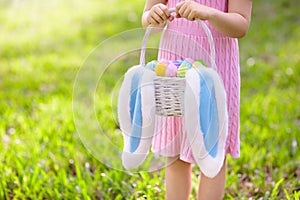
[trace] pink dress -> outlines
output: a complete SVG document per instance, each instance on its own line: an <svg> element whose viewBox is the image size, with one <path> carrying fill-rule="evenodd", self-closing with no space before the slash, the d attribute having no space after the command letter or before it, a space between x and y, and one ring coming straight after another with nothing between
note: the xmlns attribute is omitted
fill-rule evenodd
<svg viewBox="0 0 300 200"><path fill-rule="evenodd" d="M230 38L216 31L211 25L207 24L211 31L213 36L216 52L216 64L220 75L223 81L227 95L228 123L228 135L226 143L226 153L237 159L240 155L239 123L240 89L239 52L237 39ZM200 24L196 21L189 21L185 19L177 19L167 24L167 29L172 31L165 31L161 39L159 54L159 60L163 59L170 60L184 59L188 57L194 59L202 58L203 54L203 50L210 52L207 38ZM152 148L153 152L160 155L170 157L179 156L181 160L192 163L195 162L185 129L183 118L179 117L166 117L157 115L155 120L156 126L155 134L153 139ZM196 0L196 2L227 12L228 8L228 0ZM174 8L181 0L169 0L168 5L169 8ZM197 45L193 42L189 44L191 40L197 42ZM203 59L208 63L210 61Z"/></svg>

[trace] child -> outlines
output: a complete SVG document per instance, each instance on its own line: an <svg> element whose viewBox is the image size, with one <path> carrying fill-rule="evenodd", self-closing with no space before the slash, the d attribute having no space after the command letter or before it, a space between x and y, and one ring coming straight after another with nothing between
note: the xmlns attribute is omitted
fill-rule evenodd
<svg viewBox="0 0 300 200"><path fill-rule="evenodd" d="M236 38L241 38L247 33L250 23L252 4L252 0L188 0L184 1L176 0L146 0L142 21L143 27L151 26L163 27L166 20L168 20L167 30L172 30L181 32L185 37L194 39L202 46L206 47L209 52L208 43L205 33L195 19L200 19L206 21L212 33L214 40L216 52L216 64L220 75L223 81L227 95L228 122L228 135L226 145L226 153L230 154L233 158L238 158L240 153L239 128L239 106L240 84L239 64L238 43ZM191 163L195 161L188 143L183 121L181 117L170 117L156 116L156 134L154 137L152 151L176 160L166 168L166 196L167 200L188 200L191 189ZM221 171L213 178L209 178L201 173L198 194L198 199L211 200L218 199L222 199L224 194L226 167L226 158ZM179 44L181 40L177 40L175 35L166 31L162 37L160 49L170 49L170 51L176 49L194 59L198 57L197 52L187 52L186 48L182 48L183 44ZM158 59L174 60L183 58L167 52L160 50ZM168 142L164 138L171 138L173 145L168 149L161 150L160 144ZM175 18L169 11L170 8L175 8L176 14ZM158 126L164 123L166 126Z"/></svg>

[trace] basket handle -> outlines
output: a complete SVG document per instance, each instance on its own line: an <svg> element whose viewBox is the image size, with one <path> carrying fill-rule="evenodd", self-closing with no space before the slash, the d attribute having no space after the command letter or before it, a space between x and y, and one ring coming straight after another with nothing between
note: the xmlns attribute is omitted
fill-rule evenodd
<svg viewBox="0 0 300 200"><path fill-rule="evenodd" d="M202 20L198 19L196 19L199 24L200 24L206 35L208 39L210 51L210 55L211 65L212 69L217 70L216 68L215 57L216 57L215 52L215 48L212 34L211 33L211 32L207 26ZM145 59L146 45L148 41L149 36L151 32L152 26L148 26L147 28L143 39L141 52L140 57L140 64L141 66L145 66ZM175 8L170 8L169 11L171 13L175 12Z"/></svg>

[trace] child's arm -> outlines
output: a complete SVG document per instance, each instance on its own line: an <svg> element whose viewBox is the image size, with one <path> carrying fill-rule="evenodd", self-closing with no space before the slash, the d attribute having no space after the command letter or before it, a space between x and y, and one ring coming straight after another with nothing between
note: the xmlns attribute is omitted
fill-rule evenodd
<svg viewBox="0 0 300 200"><path fill-rule="evenodd" d="M194 20L196 18L203 20L207 20L220 32L230 37L236 38L240 38L246 35L247 32L250 25L251 12L252 8L252 0L228 0L228 12L223 12L219 10L209 7L200 4L193 1L184 1L177 4L176 9L177 17L182 17L186 18L190 20Z"/></svg>
<svg viewBox="0 0 300 200"><path fill-rule="evenodd" d="M170 14L166 5L167 4L167 0L146 0L146 2L143 15L142 18L142 24L144 28L148 27L150 25L161 27L163 27L164 23L167 19L172 20L173 20L173 16L171 15Z"/></svg>

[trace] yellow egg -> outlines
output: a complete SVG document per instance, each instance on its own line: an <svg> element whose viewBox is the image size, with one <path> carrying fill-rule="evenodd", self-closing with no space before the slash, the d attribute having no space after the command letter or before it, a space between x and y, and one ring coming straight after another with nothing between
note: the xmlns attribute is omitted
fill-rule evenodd
<svg viewBox="0 0 300 200"><path fill-rule="evenodd" d="M155 70L154 70L157 76L165 76L166 71L166 67L164 63L160 62L158 62L156 68L155 66Z"/></svg>

